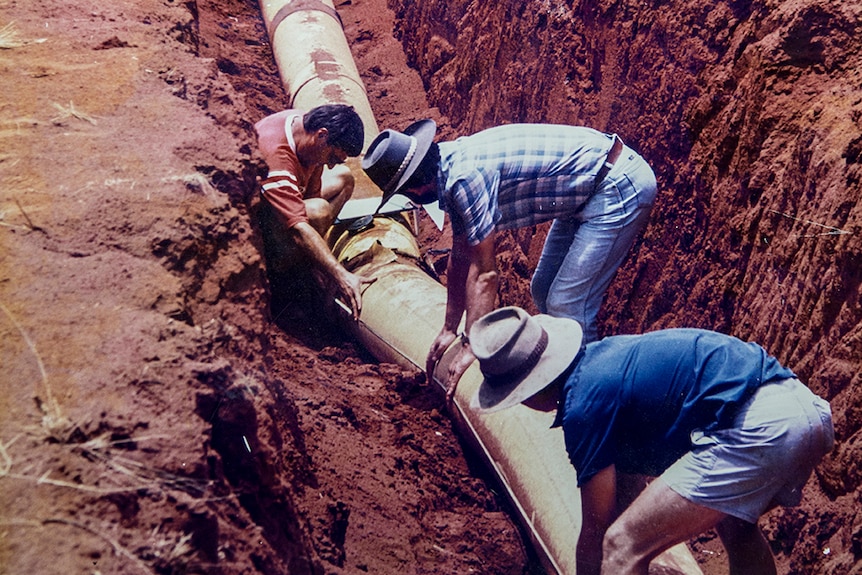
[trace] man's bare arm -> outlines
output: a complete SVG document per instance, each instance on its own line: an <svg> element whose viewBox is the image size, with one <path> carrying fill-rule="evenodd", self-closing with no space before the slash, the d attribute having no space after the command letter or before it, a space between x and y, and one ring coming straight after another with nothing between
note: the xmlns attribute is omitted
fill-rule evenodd
<svg viewBox="0 0 862 575"><path fill-rule="evenodd" d="M308 254L317 269L332 281L336 291L336 297L341 297L346 305L350 307L354 320L358 320L361 312L361 304L362 286L373 282L374 280L359 276L348 271L338 262L321 236L309 223L301 222L289 229L290 235L297 245Z"/></svg>
<svg viewBox="0 0 862 575"><path fill-rule="evenodd" d="M450 287L449 297L463 298L447 303L447 323L437 341L449 328L453 334L463 312L454 313L455 308L466 310L465 334L469 334L470 328L475 320L494 309L497 295L497 277L495 255L495 235L493 234L475 246L469 246L464 238L462 245L453 239L453 257L456 251L456 245L460 250L458 260L458 275L447 279ZM446 399L450 403L454 397L458 384L463 374L476 359L466 338L462 343L461 348L449 366L446 385ZM454 339L449 338L447 345Z"/></svg>

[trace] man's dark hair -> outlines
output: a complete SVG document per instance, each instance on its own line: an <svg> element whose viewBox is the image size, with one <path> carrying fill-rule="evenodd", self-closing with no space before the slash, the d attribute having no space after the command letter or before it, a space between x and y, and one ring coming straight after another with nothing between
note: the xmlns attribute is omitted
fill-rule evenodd
<svg viewBox="0 0 862 575"><path fill-rule="evenodd" d="M439 148L437 143L433 142L430 146L423 159L415 171L405 183L403 187L405 189L417 188L433 181L437 176L440 160Z"/></svg>
<svg viewBox="0 0 862 575"><path fill-rule="evenodd" d="M316 107L307 112L303 117L304 128L309 132L313 132L322 128L326 128L328 132L327 143L344 151L349 156L357 156L361 153L364 141L364 128L361 119L352 106L339 104L330 104Z"/></svg>

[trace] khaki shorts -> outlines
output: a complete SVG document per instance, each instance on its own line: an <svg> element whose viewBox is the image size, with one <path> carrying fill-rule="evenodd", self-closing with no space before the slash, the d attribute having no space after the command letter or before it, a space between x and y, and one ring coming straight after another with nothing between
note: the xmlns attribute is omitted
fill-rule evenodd
<svg viewBox="0 0 862 575"><path fill-rule="evenodd" d="M706 432L696 431L691 434L692 449L663 473L661 479L675 492L690 501L753 523L767 510L775 505L791 506L799 504L802 489L814 468L833 447L834 435L830 406L795 378L768 383L760 388L740 409L731 428Z"/></svg>

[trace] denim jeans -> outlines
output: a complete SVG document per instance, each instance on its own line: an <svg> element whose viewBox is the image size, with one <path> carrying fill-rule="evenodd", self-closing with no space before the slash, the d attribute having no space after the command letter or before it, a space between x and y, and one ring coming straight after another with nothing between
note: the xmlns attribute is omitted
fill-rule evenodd
<svg viewBox="0 0 862 575"><path fill-rule="evenodd" d="M657 191L655 175L645 160L625 146L619 158L580 213L571 218L554 220L550 229L531 283L532 298L540 312L558 317L566 317L577 320L584 329L584 343L598 339L596 318L605 293L639 233L645 225Z"/></svg>

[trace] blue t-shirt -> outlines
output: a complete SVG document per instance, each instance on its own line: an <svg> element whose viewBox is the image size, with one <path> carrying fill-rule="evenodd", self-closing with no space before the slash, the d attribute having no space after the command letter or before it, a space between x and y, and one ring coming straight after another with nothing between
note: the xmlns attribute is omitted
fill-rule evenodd
<svg viewBox="0 0 862 575"><path fill-rule="evenodd" d="M690 449L691 431L723 428L731 422L738 406L746 400L756 388L769 381L795 377L792 371L783 367L760 346L712 331L684 328L663 330L635 336L613 336L587 345L580 360L564 384L564 399L560 412L569 457L577 472L579 485L583 485L599 471L612 464L621 472L657 476Z"/></svg>

